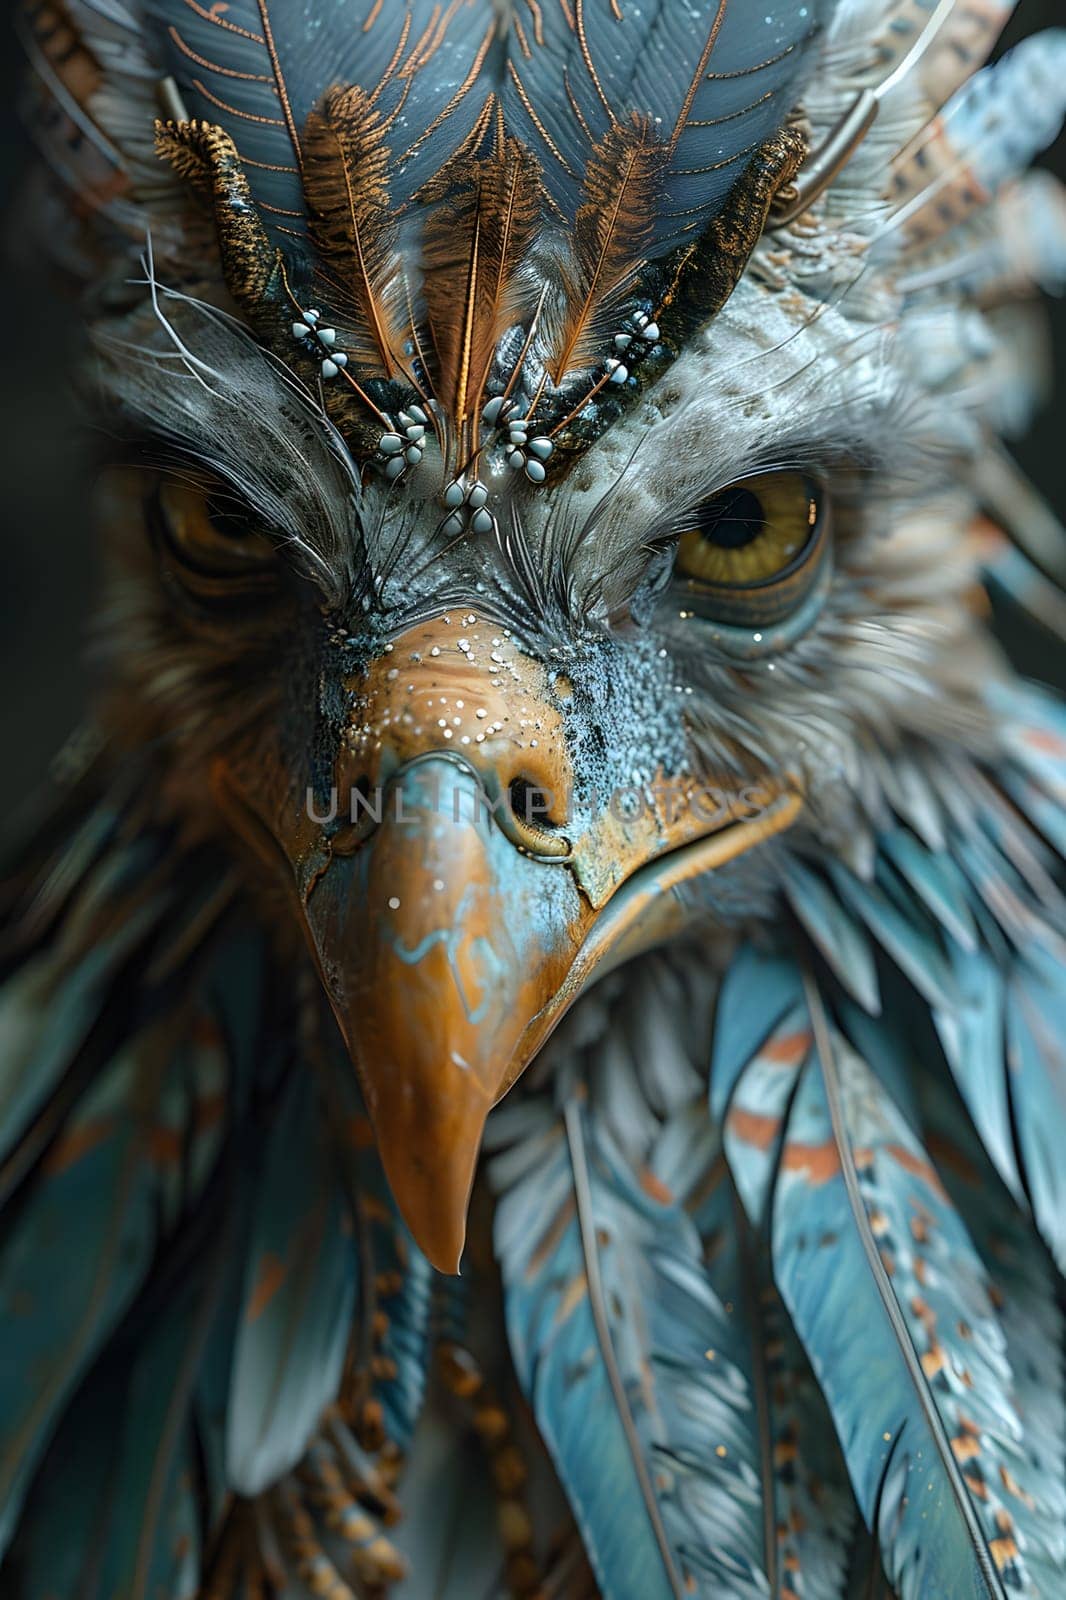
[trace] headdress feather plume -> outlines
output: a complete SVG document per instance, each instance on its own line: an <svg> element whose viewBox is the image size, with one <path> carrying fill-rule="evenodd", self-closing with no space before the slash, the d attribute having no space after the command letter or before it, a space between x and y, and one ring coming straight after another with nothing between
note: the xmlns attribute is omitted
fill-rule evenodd
<svg viewBox="0 0 1066 1600"><path fill-rule="evenodd" d="M426 314L438 361L437 394L461 431L467 425L491 371L499 338L520 312L520 269L543 217L539 165L517 139L498 140L493 153L470 165L463 175L452 165L423 197L435 204L426 224L423 249L424 295Z"/></svg>
<svg viewBox="0 0 1066 1600"><path fill-rule="evenodd" d="M560 383L567 372L591 364L600 353L602 317L643 266L643 253L651 239L656 210L657 190L665 167L666 147L654 139L646 124L615 124L601 137L590 153L583 188L583 197L574 222L575 281L569 286L567 311L557 336L553 363L555 382Z"/></svg>
<svg viewBox="0 0 1066 1600"><path fill-rule="evenodd" d="M386 378L395 376L399 366L400 339L397 328L397 312L402 310L402 281L395 247L397 230L392 214L388 176L388 151L385 124L362 87L332 88L308 118L302 141L304 188L311 215L311 232L322 263L351 294L358 314L354 324L366 341L366 348L353 353L366 364L377 360Z"/></svg>

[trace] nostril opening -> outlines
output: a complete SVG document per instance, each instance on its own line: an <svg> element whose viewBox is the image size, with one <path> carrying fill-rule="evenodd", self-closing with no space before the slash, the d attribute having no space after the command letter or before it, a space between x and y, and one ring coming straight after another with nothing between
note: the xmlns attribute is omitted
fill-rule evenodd
<svg viewBox="0 0 1066 1600"><path fill-rule="evenodd" d="M508 784L507 795L513 822L509 825L504 817L497 816L503 830L519 848L538 859L564 861L570 859L571 845L561 830L561 824L552 816L557 799L551 792L527 776L519 774Z"/></svg>
<svg viewBox="0 0 1066 1600"><path fill-rule="evenodd" d="M555 826L550 814L553 808L553 797L542 787L523 775L519 775L511 780L508 790L509 803L514 816L525 825L547 829Z"/></svg>

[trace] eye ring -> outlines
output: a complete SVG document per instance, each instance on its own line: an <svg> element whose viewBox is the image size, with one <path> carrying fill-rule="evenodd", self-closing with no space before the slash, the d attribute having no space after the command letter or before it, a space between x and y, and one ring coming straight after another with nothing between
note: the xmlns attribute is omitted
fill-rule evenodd
<svg viewBox="0 0 1066 1600"><path fill-rule="evenodd" d="M699 521L681 535L675 560L674 587L700 616L732 627L760 629L780 623L804 606L824 571L830 544L831 506L824 488L799 471L778 471L742 480L713 496L699 508Z"/></svg>

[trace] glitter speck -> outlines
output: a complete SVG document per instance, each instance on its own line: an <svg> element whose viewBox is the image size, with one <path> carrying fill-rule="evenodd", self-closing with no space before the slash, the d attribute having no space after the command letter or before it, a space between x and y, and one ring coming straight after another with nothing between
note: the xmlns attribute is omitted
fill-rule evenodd
<svg viewBox="0 0 1066 1600"><path fill-rule="evenodd" d="M397 910L400 908L401 902L399 898L394 896L388 900L388 907L392 910Z"/></svg>

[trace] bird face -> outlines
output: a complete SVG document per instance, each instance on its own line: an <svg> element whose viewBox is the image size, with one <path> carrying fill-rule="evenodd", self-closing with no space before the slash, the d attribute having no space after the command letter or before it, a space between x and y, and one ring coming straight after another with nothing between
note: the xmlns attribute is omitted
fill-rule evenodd
<svg viewBox="0 0 1066 1600"><path fill-rule="evenodd" d="M485 1118L594 978L656 944L704 929L725 930L772 916L780 851L795 838L836 855L862 851L878 806L868 773L948 726L979 736L975 624L958 597L973 575L958 530L969 509L941 490L906 407L906 370L875 337L849 369L838 362L841 332L793 321L783 345L767 350L768 306L744 286L713 329L558 485L491 481L492 529L455 532L444 517L431 453L405 494L356 473L324 414L250 345L198 307L178 307L167 338L200 345L216 379L188 414L161 419L187 466L142 478L114 592L126 647L123 719L135 694L156 734L175 748L168 785L182 806L217 819L254 850L258 884L283 889L354 1060L398 1202L428 1256L455 1271Z"/></svg>

